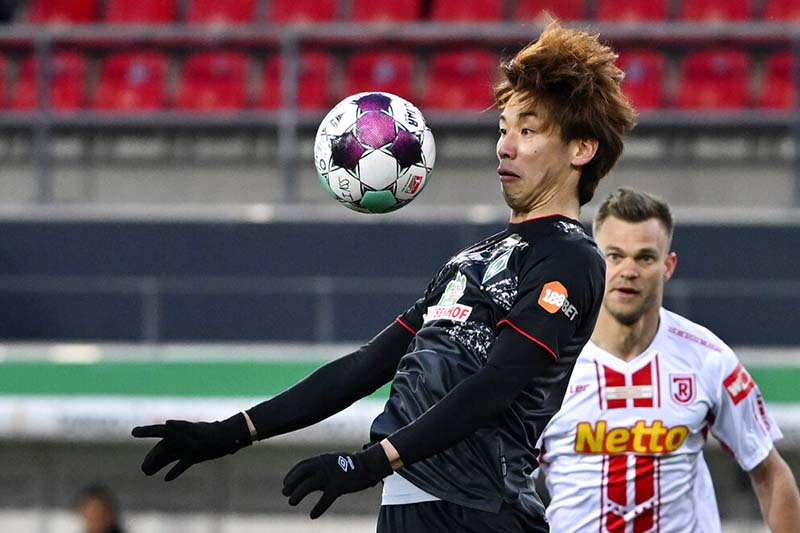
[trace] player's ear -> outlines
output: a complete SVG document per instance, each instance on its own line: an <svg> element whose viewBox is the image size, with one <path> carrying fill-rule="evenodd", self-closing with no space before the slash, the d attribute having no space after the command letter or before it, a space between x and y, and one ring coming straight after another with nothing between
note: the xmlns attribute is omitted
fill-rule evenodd
<svg viewBox="0 0 800 533"><path fill-rule="evenodd" d="M571 144L572 156L571 163L573 166L580 167L590 162L595 155L597 151L599 143L598 139L574 139L569 143Z"/></svg>
<svg viewBox="0 0 800 533"><path fill-rule="evenodd" d="M676 252L670 252L665 259L665 264L664 283L670 280L676 269L678 260Z"/></svg>

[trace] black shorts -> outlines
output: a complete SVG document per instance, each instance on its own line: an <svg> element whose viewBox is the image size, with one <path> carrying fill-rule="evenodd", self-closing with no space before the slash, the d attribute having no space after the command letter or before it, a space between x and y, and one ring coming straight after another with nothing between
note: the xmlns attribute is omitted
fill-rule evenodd
<svg viewBox="0 0 800 533"><path fill-rule="evenodd" d="M549 526L545 518L528 515L517 509L504 504L498 513L476 510L445 501L435 501L412 504L381 506L376 533L549 533Z"/></svg>

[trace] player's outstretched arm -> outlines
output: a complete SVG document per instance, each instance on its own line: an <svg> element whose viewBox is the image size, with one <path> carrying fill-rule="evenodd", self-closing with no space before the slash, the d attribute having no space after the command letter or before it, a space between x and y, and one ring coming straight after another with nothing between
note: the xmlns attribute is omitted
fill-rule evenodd
<svg viewBox="0 0 800 533"><path fill-rule="evenodd" d="M795 478L787 464L774 447L765 460L749 472L754 489L759 501L762 513L772 533L785 533L796 532L800 527L800 496Z"/></svg>
<svg viewBox="0 0 800 533"><path fill-rule="evenodd" d="M194 422L179 420L169 420L164 424L136 427L131 434L138 438L161 438L146 455L142 467L145 475L152 475L173 462L178 462L167 474L166 481L172 481L194 464L232 454L255 441L286 433L309 426L339 412L358 400L372 393L391 379L414 334L398 322L394 322L365 345L352 353L325 365L289 389L275 397L223 421L213 422Z"/></svg>

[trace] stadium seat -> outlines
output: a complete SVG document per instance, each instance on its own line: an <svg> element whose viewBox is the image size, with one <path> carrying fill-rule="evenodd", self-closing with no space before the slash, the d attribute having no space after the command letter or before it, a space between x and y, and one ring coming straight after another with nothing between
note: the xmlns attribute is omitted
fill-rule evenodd
<svg viewBox="0 0 800 533"><path fill-rule="evenodd" d="M28 18L32 23L39 24L54 24L87 23L93 22L97 19L98 11L97 0L34 0L30 6L28 13Z"/></svg>
<svg viewBox="0 0 800 533"><path fill-rule="evenodd" d="M424 107L449 110L466 109L482 109L492 104L492 87L498 58L493 54L482 50L442 52L433 55L430 60L427 83L424 85L426 93L422 97Z"/></svg>
<svg viewBox="0 0 800 533"><path fill-rule="evenodd" d="M72 52L57 52L51 59L52 69L50 91L50 108L57 111L68 111L80 109L84 105L85 82L87 70L87 61L82 55ZM31 110L38 107L38 58L31 56L22 61L12 93L10 107L17 110Z"/></svg>
<svg viewBox="0 0 800 533"><path fill-rule="evenodd" d="M690 53L684 59L678 82L679 91L676 103L678 108L691 109L707 109L711 110L743 108L747 106L749 101L748 91L749 85L748 75L749 67L749 59L745 52L722 49Z"/></svg>
<svg viewBox="0 0 800 533"><path fill-rule="evenodd" d="M501 20L503 15L503 0L434 0L431 12L431 19L435 21L473 21L477 22L486 21L494 21Z"/></svg>
<svg viewBox="0 0 800 533"><path fill-rule="evenodd" d="M682 0L680 14L680 18L686 20L701 21L735 21L747 20L750 16L750 4L749 0Z"/></svg>
<svg viewBox="0 0 800 533"><path fill-rule="evenodd" d="M667 18L666 0L598 0L596 19L603 21L646 21L663 20Z"/></svg>
<svg viewBox="0 0 800 533"><path fill-rule="evenodd" d="M227 111L243 109L247 104L247 71L248 59L245 54L237 52L199 52L185 60L182 71L176 107L185 110L212 111Z"/></svg>
<svg viewBox="0 0 800 533"><path fill-rule="evenodd" d="M166 103L165 87L168 65L167 57L161 53L153 52L124 52L109 56L103 61L100 77L92 106L96 109L125 112L126 111L155 110L165 107Z"/></svg>
<svg viewBox="0 0 800 533"><path fill-rule="evenodd" d="M769 20L785 20L800 21L800 3L796 0L766 0L764 10L763 18Z"/></svg>
<svg viewBox="0 0 800 533"><path fill-rule="evenodd" d="M622 85L623 91L636 108L641 110L658 108L663 105L663 93L665 62L663 54L650 50L621 50L617 64L626 73Z"/></svg>
<svg viewBox="0 0 800 533"><path fill-rule="evenodd" d="M256 5L256 0L192 0L189 4L186 19L188 23L207 24L230 24L249 23L255 21Z"/></svg>
<svg viewBox="0 0 800 533"><path fill-rule="evenodd" d="M108 0L105 20L109 23L157 24L162 23L171 23L175 21L176 17L176 7L175 0Z"/></svg>
<svg viewBox="0 0 800 533"><path fill-rule="evenodd" d="M584 0L565 0L561 1L551 0L517 0L512 16L514 21L538 20L543 16L543 11L546 11L561 20L576 20L586 18Z"/></svg>
<svg viewBox="0 0 800 533"><path fill-rule="evenodd" d="M765 71L757 99L757 105L762 108L788 110L793 108L798 102L798 97L792 62L798 59L789 52L781 52L771 56L766 60Z"/></svg>
<svg viewBox="0 0 800 533"><path fill-rule="evenodd" d="M336 0L272 0L270 3L270 10L269 21L279 23L294 23L328 21L335 20L337 17L338 4Z"/></svg>
<svg viewBox="0 0 800 533"><path fill-rule="evenodd" d="M407 52L377 51L356 53L347 62L345 79L346 83L344 96L367 91L380 91L392 93L412 101L412 92L414 69L414 60L412 54Z"/></svg>
<svg viewBox="0 0 800 533"><path fill-rule="evenodd" d="M329 88L331 83L333 68L331 56L321 52L302 52L300 56L297 101L297 105L300 109L311 110L327 109L331 104L331 94ZM281 106L281 74L282 62L279 56L266 60L264 68L264 73L260 96L257 103L259 107L267 109L275 109Z"/></svg>
<svg viewBox="0 0 800 533"><path fill-rule="evenodd" d="M414 21L421 17L421 9L420 0L352 0L351 4L350 19L356 21Z"/></svg>
<svg viewBox="0 0 800 533"><path fill-rule="evenodd" d="M6 96L7 92L7 84L6 82L8 74L8 68L9 60L4 56L0 54L0 107L5 107L7 104L7 100Z"/></svg>

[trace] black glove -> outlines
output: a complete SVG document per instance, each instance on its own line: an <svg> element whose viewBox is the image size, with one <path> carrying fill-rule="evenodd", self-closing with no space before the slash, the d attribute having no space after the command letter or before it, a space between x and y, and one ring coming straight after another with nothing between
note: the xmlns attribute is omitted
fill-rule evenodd
<svg viewBox="0 0 800 533"><path fill-rule="evenodd" d="M165 481L172 481L194 464L232 454L242 448L252 444L251 437L244 416L239 413L223 421L213 422L192 422L180 420L168 420L163 424L135 427L132 431L132 437L143 438L156 437L161 439L147 454L141 466L142 471L149 476L154 474L170 463L179 461L166 475Z"/></svg>
<svg viewBox="0 0 800 533"><path fill-rule="evenodd" d="M321 490L323 494L310 513L310 518L315 519L322 515L340 495L360 491L373 486L393 472L390 462L380 444L374 444L362 452L350 453L344 452L320 455L300 462L291 469L284 479L283 495L289 497L289 504L295 506L312 491Z"/></svg>

